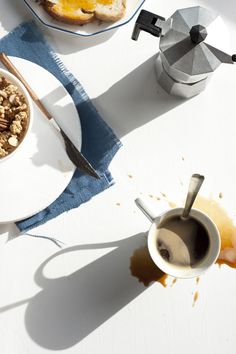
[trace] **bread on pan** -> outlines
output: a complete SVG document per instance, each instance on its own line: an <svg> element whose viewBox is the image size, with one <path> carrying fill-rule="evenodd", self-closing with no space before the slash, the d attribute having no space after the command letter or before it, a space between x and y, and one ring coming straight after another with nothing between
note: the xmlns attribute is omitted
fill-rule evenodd
<svg viewBox="0 0 236 354"><path fill-rule="evenodd" d="M56 20L70 24L79 24L77 25L85 24L91 22L96 18L107 22L113 22L117 21L123 17L125 13L126 5L126 0L42 0L41 3L46 12Z"/></svg>

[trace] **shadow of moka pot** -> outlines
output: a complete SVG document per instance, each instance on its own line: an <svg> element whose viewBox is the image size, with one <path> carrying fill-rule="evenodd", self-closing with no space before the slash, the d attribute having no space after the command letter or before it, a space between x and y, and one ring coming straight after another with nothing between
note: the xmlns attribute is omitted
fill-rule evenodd
<svg viewBox="0 0 236 354"><path fill-rule="evenodd" d="M156 65L157 79L162 88L170 94L185 98L189 98L198 94L204 90L212 74L221 63L233 64L236 60L236 54L230 55L225 52L229 51L227 30L222 20L218 14L200 6L196 6L177 10L169 19L165 20L165 18L145 10L141 11L135 24L132 36L132 40L137 40L141 30L145 31L157 37L160 37L159 46L159 52L156 61Z"/></svg>

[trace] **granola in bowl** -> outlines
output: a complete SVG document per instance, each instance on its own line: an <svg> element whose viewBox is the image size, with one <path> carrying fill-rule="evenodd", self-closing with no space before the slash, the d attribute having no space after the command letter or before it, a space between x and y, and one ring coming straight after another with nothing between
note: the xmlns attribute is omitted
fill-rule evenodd
<svg viewBox="0 0 236 354"><path fill-rule="evenodd" d="M28 130L31 117L30 99L26 90L17 78L16 78L11 74L1 69L0 72L0 161L15 151L24 139Z"/></svg>

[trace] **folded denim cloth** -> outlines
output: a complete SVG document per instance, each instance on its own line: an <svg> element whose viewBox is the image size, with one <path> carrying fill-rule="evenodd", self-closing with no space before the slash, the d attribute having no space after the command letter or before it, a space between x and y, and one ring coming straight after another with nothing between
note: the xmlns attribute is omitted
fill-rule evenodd
<svg viewBox="0 0 236 354"><path fill-rule="evenodd" d="M12 56L20 57L31 61L43 67L53 74L64 86L72 98L78 111L81 122L83 140L82 145L82 153L98 172L101 177L100 181L95 179L82 173L79 169L76 170L69 184L62 194L49 206L46 209L31 217L16 223L20 231L23 232L46 222L64 212L77 207L113 184L113 180L111 175L107 169L113 157L120 147L121 143L114 134L98 113L80 84L76 78L69 72L46 41L34 22L30 21L22 24L0 40L0 51Z"/></svg>

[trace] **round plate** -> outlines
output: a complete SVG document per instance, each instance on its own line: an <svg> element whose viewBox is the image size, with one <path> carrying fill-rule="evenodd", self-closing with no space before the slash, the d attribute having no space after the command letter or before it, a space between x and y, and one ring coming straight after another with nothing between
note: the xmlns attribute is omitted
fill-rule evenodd
<svg viewBox="0 0 236 354"><path fill-rule="evenodd" d="M128 23L135 15L141 7L146 0L127 0L126 9L126 13L124 17L120 20L113 23L109 22L103 22L96 20L91 23L81 26L69 25L62 22L57 21L47 14L40 4L34 0L24 0L25 3L30 10L37 19L44 25L50 28L64 32L70 34L86 37L95 35L115 29Z"/></svg>
<svg viewBox="0 0 236 354"><path fill-rule="evenodd" d="M0 205L0 223L13 222L29 217L42 210L53 202L63 191L71 180L75 167L66 154L63 140L60 134L42 113L33 102L33 123L31 128L22 147L5 161L0 161L1 200ZM49 110L58 122L63 122L63 128L72 140L71 134L73 134L73 141L77 148L81 149L82 139L80 122L78 114L72 99L60 82L50 73L43 68L29 61L22 59L13 57L10 58L26 80Z"/></svg>

